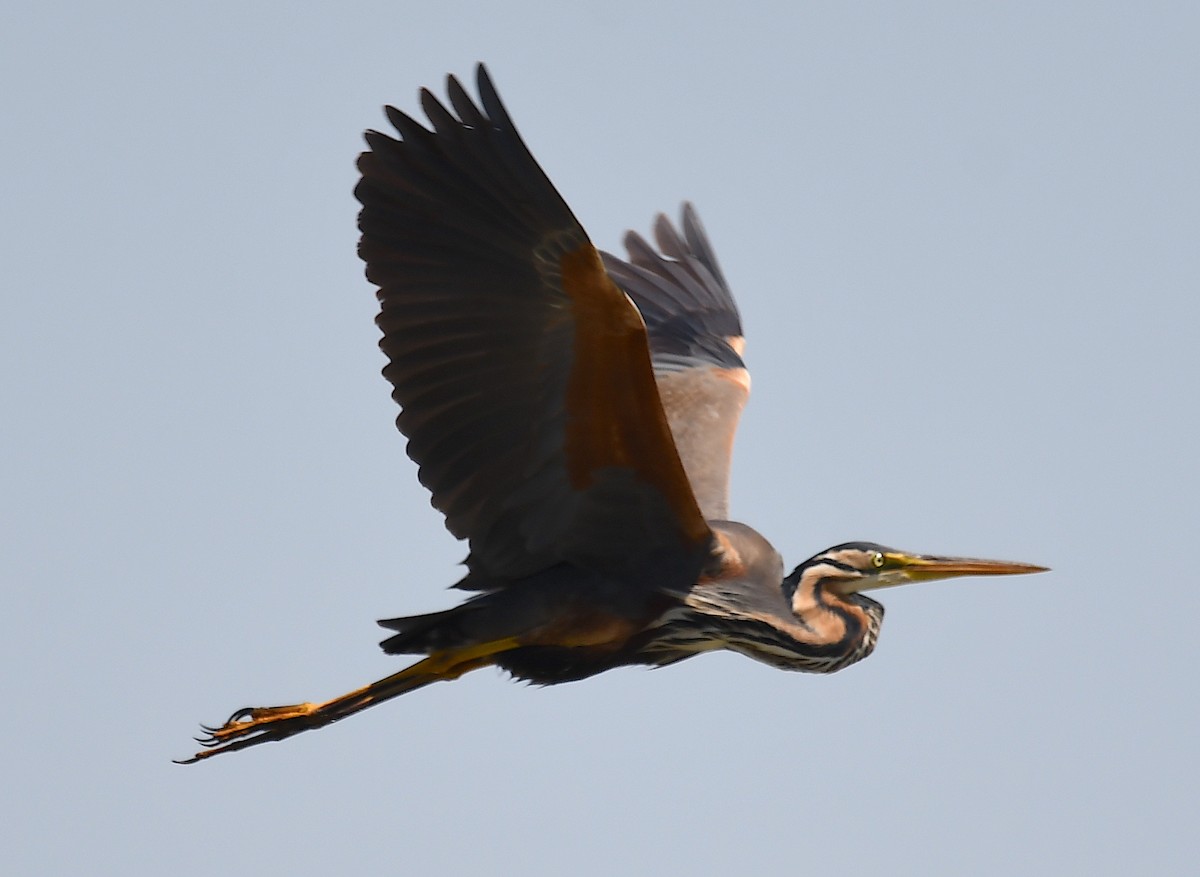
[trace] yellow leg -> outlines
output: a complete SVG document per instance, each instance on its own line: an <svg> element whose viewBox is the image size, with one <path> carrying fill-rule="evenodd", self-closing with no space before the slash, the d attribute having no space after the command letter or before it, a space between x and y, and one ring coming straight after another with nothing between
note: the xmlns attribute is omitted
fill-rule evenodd
<svg viewBox="0 0 1200 877"><path fill-rule="evenodd" d="M177 763L189 764L226 752L234 751L262 743L281 740L299 733L332 723L374 705L435 682L453 680L470 671L491 664L493 656L522 645L517 638L511 637L460 649L438 652L397 673L323 703L305 703L273 707L246 708L236 711L219 729L202 726L206 735L196 738L205 749Z"/></svg>

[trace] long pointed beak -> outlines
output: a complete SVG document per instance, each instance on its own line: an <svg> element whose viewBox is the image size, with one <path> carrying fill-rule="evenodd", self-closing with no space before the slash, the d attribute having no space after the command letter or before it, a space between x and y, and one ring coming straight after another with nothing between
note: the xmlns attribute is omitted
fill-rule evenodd
<svg viewBox="0 0 1200 877"><path fill-rule="evenodd" d="M943 557L923 555L905 555L897 553L889 556L911 581L925 581L963 576L1008 575L1037 573L1049 570L1048 568L1027 563L951 557Z"/></svg>
<svg viewBox="0 0 1200 877"><path fill-rule="evenodd" d="M905 554L901 552L889 551L884 555L885 565L878 575L862 581L859 590L868 590L893 586L913 582L919 582L966 576L983 576L1028 574L1049 571L1046 567L1026 563L968 558Z"/></svg>

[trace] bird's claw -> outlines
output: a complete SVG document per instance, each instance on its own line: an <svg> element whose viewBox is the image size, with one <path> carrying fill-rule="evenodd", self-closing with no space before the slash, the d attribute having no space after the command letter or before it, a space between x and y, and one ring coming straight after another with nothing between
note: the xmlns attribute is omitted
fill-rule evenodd
<svg viewBox="0 0 1200 877"><path fill-rule="evenodd" d="M281 740L310 727L309 717L318 709L317 705L310 703L273 707L243 708L235 711L221 727L201 725L203 735L194 738L203 749L189 759L177 760L177 763L188 764L228 751L233 751L260 743Z"/></svg>

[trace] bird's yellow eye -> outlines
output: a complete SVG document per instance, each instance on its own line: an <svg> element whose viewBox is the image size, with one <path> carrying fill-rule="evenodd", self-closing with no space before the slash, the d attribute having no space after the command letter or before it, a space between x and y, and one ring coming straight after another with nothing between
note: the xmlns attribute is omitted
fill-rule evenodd
<svg viewBox="0 0 1200 877"><path fill-rule="evenodd" d="M883 568L885 561L885 556L880 552L875 552L872 557L872 563L875 568Z"/></svg>

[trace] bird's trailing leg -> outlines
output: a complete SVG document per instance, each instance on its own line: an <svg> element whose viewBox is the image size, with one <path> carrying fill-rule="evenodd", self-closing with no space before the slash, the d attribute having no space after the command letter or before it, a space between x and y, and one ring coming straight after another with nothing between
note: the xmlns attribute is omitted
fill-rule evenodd
<svg viewBox="0 0 1200 877"><path fill-rule="evenodd" d="M323 703L308 702L284 706L238 709L219 729L203 726L204 736L195 738L205 748L193 756L177 763L189 764L226 752L234 751L266 742L278 741L305 731L322 727L377 704L435 682L453 680L472 670L494 663L494 656L522 645L517 638L511 637L460 648L438 652L397 673Z"/></svg>

